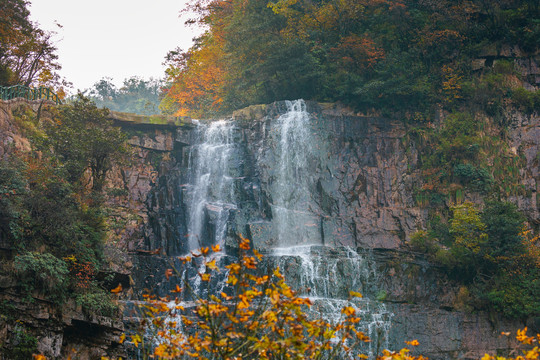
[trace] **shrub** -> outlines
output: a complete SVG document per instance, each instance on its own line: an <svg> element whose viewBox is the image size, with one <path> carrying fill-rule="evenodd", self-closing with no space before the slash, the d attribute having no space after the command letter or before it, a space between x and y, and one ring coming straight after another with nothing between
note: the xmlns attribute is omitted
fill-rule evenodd
<svg viewBox="0 0 540 360"><path fill-rule="evenodd" d="M511 98L515 106L521 110L527 113L532 113L540 110L540 91L536 90L537 91L529 91L522 87L515 89L511 92Z"/></svg>
<svg viewBox="0 0 540 360"><path fill-rule="evenodd" d="M525 218L512 203L498 201L489 201L481 212L468 202L452 207L453 216L450 220L449 233L451 237L451 243L448 249L440 248L434 252L425 248L431 239L426 233L419 233L415 239L417 246L424 246L424 251L430 251L433 260L443 266L449 275L467 286L470 293L470 304L477 309L501 312L505 317L522 319L540 315L540 254L536 243L537 237L529 240L527 233L522 231Z"/></svg>
<svg viewBox="0 0 540 360"><path fill-rule="evenodd" d="M116 315L118 311L118 306L115 304L113 302L110 295L102 289L95 288L90 290L92 292L83 293L78 295L75 300L77 304L81 306L84 312L88 315L93 315L95 314L105 316L112 317Z"/></svg>
<svg viewBox="0 0 540 360"><path fill-rule="evenodd" d="M68 278L69 271L65 262L48 253L41 254L33 252L15 256L14 267L15 271L21 282L24 291L30 293L35 290L39 290L45 292L53 301L61 303L65 298L67 294Z"/></svg>
<svg viewBox="0 0 540 360"><path fill-rule="evenodd" d="M427 232L423 230L419 230L411 236L409 244L413 250L424 253L433 255L437 252L439 248L440 248L435 239L432 238Z"/></svg>
<svg viewBox="0 0 540 360"><path fill-rule="evenodd" d="M5 355L7 359L18 360L26 360L31 358L33 354L37 349L37 339L33 336L27 332L25 328L18 324L17 324L13 330L10 337L10 342L9 346L3 347Z"/></svg>
<svg viewBox="0 0 540 360"><path fill-rule="evenodd" d="M494 180L490 173L483 167L477 167L471 164L465 163L461 163L453 167L453 173L455 178L464 185L471 187L473 190L485 193L490 190L494 182Z"/></svg>
<svg viewBox="0 0 540 360"><path fill-rule="evenodd" d="M239 261L228 265L227 286L221 293L203 298L192 292L189 284L182 288L177 285L173 293L196 297L194 311L186 311L177 297L172 306L168 299L153 299L147 295L143 311L147 316L146 327L140 331L148 334L151 329L156 336L155 343L159 344L150 356L168 359L190 357L202 359L319 359L348 359L354 357L354 352L361 343L369 341L368 337L354 326L360 321L354 307L347 305L341 309L341 319L336 324L322 319L312 319L306 314L312 304L310 299L299 297L285 282L279 268L262 275L257 269L261 256L256 250L250 251L249 239L240 238ZM198 252L180 259L186 264L193 261L194 256L200 258L203 262L198 275L202 283L208 284L219 272L215 257L210 256L210 248L203 248ZM181 275L181 269L170 269L165 273L168 278L176 272ZM178 331L178 324L174 314L180 315L183 331ZM143 335L136 335L131 338L137 347ZM351 298L362 295L351 291ZM219 251L219 245L212 250Z"/></svg>

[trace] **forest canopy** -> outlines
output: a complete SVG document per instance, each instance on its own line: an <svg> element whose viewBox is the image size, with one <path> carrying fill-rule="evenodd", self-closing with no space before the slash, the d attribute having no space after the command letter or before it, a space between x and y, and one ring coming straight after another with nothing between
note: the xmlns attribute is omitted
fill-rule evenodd
<svg viewBox="0 0 540 360"><path fill-rule="evenodd" d="M537 0L459 0L320 0L316 1L298 0L195 0L189 9L199 15L190 21L207 29L189 50L175 49L166 57L168 89L161 109L181 115L206 116L227 112L253 104L293 98L301 98L322 101L340 101L364 111L418 111L437 103L460 98L458 91L472 74L471 61L493 47L497 52L503 44L515 45L527 52L538 50L540 35L540 6Z"/></svg>

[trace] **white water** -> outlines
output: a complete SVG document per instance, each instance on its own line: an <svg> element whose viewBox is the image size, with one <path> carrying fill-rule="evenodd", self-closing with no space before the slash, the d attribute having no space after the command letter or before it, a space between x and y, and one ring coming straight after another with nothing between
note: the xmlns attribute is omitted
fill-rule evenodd
<svg viewBox="0 0 540 360"><path fill-rule="evenodd" d="M303 100L287 102L287 112L271 123L270 136L275 148L259 149L259 151L274 151L278 160L270 188L273 232L280 247L267 252L282 269L287 281L303 295L310 298L314 303L312 310L314 316L322 316L335 323L340 320L342 306L353 306L362 319L358 327L373 339L363 350L372 358L383 348L388 348L388 334L392 315L381 302L364 298L352 301L347 300L349 290L362 292L365 284L376 284L379 280L374 264L351 249L338 249L332 257L329 248L313 245L321 243L319 217L308 206L311 201L313 183L309 171L315 160L312 150L315 140L311 133L310 118ZM190 170L192 174L188 212L189 250L195 250L202 243L224 243L230 211L237 208L234 190L234 178L231 174L230 164L234 151L234 123L226 121L220 121L199 126L200 143L192 148L190 155ZM203 239L204 233L203 228L209 212L214 214L215 239ZM202 289L199 277L195 277L192 287L201 297L207 289ZM200 267L199 272L205 271Z"/></svg>
<svg viewBox="0 0 540 360"><path fill-rule="evenodd" d="M272 134L277 145L277 150L279 161L276 178L271 190L273 196L272 213L275 232L279 246L287 246L301 244L317 243L315 235L318 231L318 222L309 211L308 206L311 196L310 191L309 162L314 139L311 134L309 124L309 116L304 100L286 101L287 111L277 119L272 130Z"/></svg>
<svg viewBox="0 0 540 360"><path fill-rule="evenodd" d="M189 250L194 250L200 247L203 242L222 245L224 241L229 210L236 208L234 201L233 180L229 172L229 161L234 148L234 124L230 121L221 120L205 125L199 124L198 133L200 137L200 143L192 148L189 159L190 159L189 169L192 174L192 183L188 211L188 242ZM205 216L208 212L216 213L214 239L203 239L203 227Z"/></svg>
<svg viewBox="0 0 540 360"><path fill-rule="evenodd" d="M338 253L333 256L329 253L334 249L318 246L294 246L285 248L276 248L269 254L276 258L276 263L282 270L285 277L301 295L310 298L313 303L311 310L313 314L321 315L330 322L336 323L342 320L341 309L346 306L351 306L355 309L358 316L362 319L357 328L365 332L372 340L362 349L371 359L381 350L389 347L388 338L391 323L392 313L388 311L383 303L366 297L349 300L347 296L350 290L362 293L366 284L378 283L380 279L374 263L367 257L359 254L351 249L345 248L338 249Z"/></svg>

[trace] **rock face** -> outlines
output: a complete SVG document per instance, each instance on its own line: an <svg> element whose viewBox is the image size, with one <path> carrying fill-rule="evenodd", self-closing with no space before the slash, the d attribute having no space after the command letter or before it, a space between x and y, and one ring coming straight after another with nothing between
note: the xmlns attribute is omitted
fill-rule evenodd
<svg viewBox="0 0 540 360"><path fill-rule="evenodd" d="M278 124L284 125L282 116L290 110L290 104L279 102L268 105L251 107L233 114L234 136L237 142L227 163L230 172L225 175L232 179L235 204L226 213L225 244L229 253L234 254L237 232L246 236L261 250L282 246L280 233L276 228L282 203L288 206L295 224L288 224L289 245L312 244L309 257L321 262L314 267L325 276L333 272L333 278L317 278L314 284L333 284L324 297L338 300L345 299L349 290L361 290L375 308L384 305L383 317L387 316L389 325L381 339L392 348L402 347L404 340L418 339L422 345L416 351L435 359L460 358L475 358L486 352L496 353L508 350L510 346L507 338L499 336L501 331L514 331L524 324L491 318L484 314L471 314L466 311L460 287L422 258L407 252L403 246L411 233L425 226L428 214L424 208L417 206L413 198L414 189L422 184L418 164L418 151L414 143L405 143L406 128L402 123L383 118L356 116L350 112L323 104L308 103L310 150L284 144L276 133ZM184 127L176 129L170 159L162 165L157 178L146 199L148 221L144 226L145 239L133 260L135 289L148 288L165 295L173 284L163 275L174 257L188 251L190 206L193 196L193 159L197 156L198 130ZM533 225L538 222L538 160L539 118L515 114L509 140L517 153L524 154L528 166L519 173L527 191L513 199ZM278 261L291 284L302 291L315 291L316 285L307 285L301 271L306 256L295 254L281 254L278 259L270 252L270 261ZM202 213L203 231L214 239L219 216L225 205L213 191ZM298 162L292 178L284 177L279 169L283 161L281 155L286 145ZM294 186L285 191L276 190L276 184L282 185L294 180ZM352 261L348 252L350 248L365 259ZM371 264L365 276L361 274L359 263ZM142 148L142 141L131 143Z"/></svg>
<svg viewBox="0 0 540 360"><path fill-rule="evenodd" d="M233 204L211 186L207 204L201 208L201 237L216 239L223 217L227 221L223 236L228 253L234 254L238 232L250 238L255 246L269 254L268 262L280 263L292 285L309 295L308 288L322 296L338 300L346 299L349 290L360 290L389 325L382 333L381 344L396 348L403 346L403 341L417 338L421 344L417 351L434 359L474 358L486 351L495 352L507 350L510 346L506 338L499 338L500 331L513 331L523 325L489 318L486 314L470 314L464 311L459 288L422 258L406 251L404 245L411 233L425 225L428 213L413 200L414 189L421 185L416 144L403 142L408 129L400 122L377 117L357 116L348 110L325 104L307 103L306 109L309 114L309 149L295 147L295 137L285 145L277 133L276 124L284 125L283 115L289 111L289 103L280 102L269 105L253 106L235 113L232 131L234 142L227 164ZM119 276L125 289L134 286L121 296L135 299L146 288L165 295L175 285L165 279L164 272L176 257L190 250L190 220L195 187L193 160L200 155L200 128L187 119L168 119L153 122L115 116L115 120L127 133L133 150L130 164L119 166L109 173L107 185L110 236L106 249L110 269ZM109 324L110 320L88 318L74 307L59 315L39 301L35 309L19 308L40 335L40 349L53 357L64 354L58 344L71 344L90 359L103 353L115 354L121 324ZM515 113L509 131L509 145L525 158L527 166L519 171L526 192L512 199L526 215L533 226L539 226L538 206L540 118ZM8 115L15 107L2 104L0 116L0 157L13 149L28 150L28 142ZM288 245L310 244L310 261L318 261L320 274L310 280L301 273L306 260L305 254L283 254L277 258L268 249L281 246L284 235L290 237ZM279 170L285 147L301 166L292 166L292 174ZM276 226L283 208L293 214L284 234ZM90 341L86 335L96 330L103 334ZM333 284L328 290L309 285L309 281L322 285ZM288 184L288 191L280 191L278 185ZM40 327L50 318L52 327Z"/></svg>
<svg viewBox="0 0 540 360"><path fill-rule="evenodd" d="M37 345L35 351L51 359L67 358L76 354L78 359L99 359L103 357L116 358L126 355L124 349L119 338L124 331L124 326L119 317L115 319L108 317L87 314L72 300L63 304L61 308L47 300L47 297L35 292L30 299L21 297L14 289L16 284L12 282L11 278L0 277L0 342L6 345L0 353L5 355L3 351L19 344L25 339L35 339Z"/></svg>
<svg viewBox="0 0 540 360"><path fill-rule="evenodd" d="M47 101L28 101L20 99L15 99L7 101L0 100L0 159L4 158L5 154L16 152L24 152L30 150L30 143L24 136L22 133L22 124L18 124L14 121L13 112L18 112L23 113L26 111L30 111L36 113L42 109L45 110L49 104Z"/></svg>
<svg viewBox="0 0 540 360"><path fill-rule="evenodd" d="M418 167L418 151L414 142L405 143L406 127L400 122L382 118L355 116L348 111L323 104L307 103L311 118L309 126L314 146L310 148L305 168L306 174L305 185L310 196L303 202L304 222L311 228L310 237L318 244L400 249L413 231L424 227L427 218L427 209L417 206L413 197L414 190L423 184ZM130 192L123 208L137 208L143 214L139 226L139 233L144 235L144 243L129 245L128 250L160 250L164 254L174 255L184 252L187 237L190 177L190 154L194 154L197 132L194 126L185 125L175 128L155 126L143 128L130 141L136 153L132 165L117 172L114 183ZM252 106L233 115L238 143L228 165L235 180L234 191L240 205L230 213L228 234L231 240L238 231L249 237L256 243L274 245L278 242L272 223L277 199L275 188L281 159L275 134L276 121L286 112L286 102L262 106ZM527 166L520 170L521 181L525 189L523 194L512 199L527 216L530 224L537 224L539 217L537 196L539 180L538 143L540 136L540 118L511 113L512 120L509 135L510 148L525 158ZM211 227L212 209L208 208L206 227Z"/></svg>

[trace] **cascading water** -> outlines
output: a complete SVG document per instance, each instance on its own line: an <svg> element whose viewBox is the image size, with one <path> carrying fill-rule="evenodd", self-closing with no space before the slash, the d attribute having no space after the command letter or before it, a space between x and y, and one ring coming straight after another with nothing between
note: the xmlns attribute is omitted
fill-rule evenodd
<svg viewBox="0 0 540 360"><path fill-rule="evenodd" d="M373 339L365 350L371 357L387 346L388 334L392 315L381 302L368 299L375 294L350 302L348 298L350 290L370 293L370 288L379 281L374 264L365 257L348 248L333 248L322 245L321 233L322 216L311 208L315 180L311 178L310 168L318 164L312 148L317 141L310 126L310 117L303 99L286 103L287 111L276 119L268 122L270 146L258 150L262 153L267 152L268 158L273 159L274 163L267 189L270 201L272 233L278 248L265 250L266 261L281 268L288 283L302 295L310 298L314 304L312 309L314 316L321 315L332 321L339 321L341 308L346 305L354 307L364 322L358 325ZM239 147L237 129L232 121L217 121L207 124L200 124L198 128L198 143L191 148L189 165L190 181L186 188L186 205L188 216L188 250L194 250L201 245L224 244L232 213L242 212L242 204L235 190L235 181L239 179L238 171L234 167L234 157L243 156L235 150ZM208 288L201 289L197 272L205 272L193 264L191 269L185 270L192 288L200 296L208 295ZM214 284L214 288L221 290L224 284Z"/></svg>
<svg viewBox="0 0 540 360"><path fill-rule="evenodd" d="M378 277L374 264L365 257L348 248L330 248L322 246L319 225L321 219L309 206L313 191L313 182L310 178L310 162L316 161L313 151L316 140L310 127L310 117L303 99L292 102L286 102L287 112L279 117L273 125L272 136L278 152L279 162L274 184L271 188L273 201L272 208L274 232L280 247L266 252L273 263L283 269L286 280L302 295L310 298L314 304L312 311L332 321L339 321L342 307L346 305L353 306L362 319L359 328L363 329L372 340L365 350L371 358L380 350L388 347L388 335L392 315L381 302L371 300L367 297L353 302L349 301L349 291L367 291L367 284L377 283Z"/></svg>
<svg viewBox="0 0 540 360"><path fill-rule="evenodd" d="M306 109L306 104L302 99L291 102L286 100L287 112L279 117L275 123L272 132L279 156L279 162L277 166L275 180L271 190L273 197L272 211L275 237L279 246L316 243L318 223L318 219L308 211L308 205L311 195L310 190L309 163L312 156L310 151L314 140L309 129L309 115Z"/></svg>
<svg viewBox="0 0 540 360"><path fill-rule="evenodd" d="M370 299L374 296L372 286L380 282L378 273L372 260L348 248L332 248L324 246L310 245L274 249L266 254L274 266L279 266L289 284L298 291L300 295L310 298L313 304L311 312L316 315L323 315L327 320L337 323L342 318L341 309L345 306L352 306L362 321L356 326L370 337L371 341L362 349L368 356L373 357L383 349L388 347L388 337L391 323L392 313L388 311L383 303ZM349 300L349 291L356 291L366 295L362 298Z"/></svg>
<svg viewBox="0 0 540 360"><path fill-rule="evenodd" d="M189 169L191 173L190 199L188 209L188 249L193 250L204 244L223 244L224 240L229 211L236 208L233 188L234 180L230 173L229 162L235 146L234 137L234 124L230 121L220 120L205 125L199 123L198 132L200 143L191 149ZM213 234L204 231L204 221L209 217L213 217Z"/></svg>

